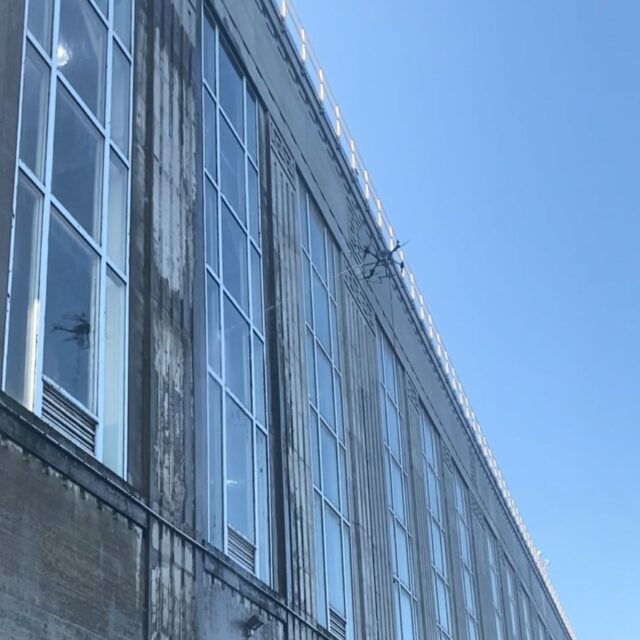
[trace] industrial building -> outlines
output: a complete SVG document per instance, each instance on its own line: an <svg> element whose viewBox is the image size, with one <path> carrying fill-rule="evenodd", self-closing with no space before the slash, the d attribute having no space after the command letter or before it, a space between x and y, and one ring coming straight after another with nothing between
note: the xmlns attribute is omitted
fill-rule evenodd
<svg viewBox="0 0 640 640"><path fill-rule="evenodd" d="M0 8L0 366L0 639L192 639L575 640L574 633L476 419L346 123L289 0L11 0Z"/></svg>

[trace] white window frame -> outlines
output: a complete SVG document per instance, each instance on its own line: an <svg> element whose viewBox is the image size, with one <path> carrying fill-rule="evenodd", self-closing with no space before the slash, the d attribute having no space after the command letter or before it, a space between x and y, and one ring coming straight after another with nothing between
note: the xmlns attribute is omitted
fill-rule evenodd
<svg viewBox="0 0 640 640"><path fill-rule="evenodd" d="M95 404L95 411L91 410L51 379L45 381L76 410L95 423L95 447L92 452L98 460L103 460L104 394L106 286L111 273L124 288L123 323L124 333L120 354L124 368L122 387L122 425L120 461L115 471L125 477L127 468L128 342L129 291L129 241L130 233L133 88L134 32L135 0L131 0L130 35L131 43L128 48L114 27L114 0L108 0L108 16L104 15L95 0L85 0L107 30L104 96L104 125L94 114L60 69L56 57L59 33L61 0L52 0L51 53L45 50L28 26L30 3L26 0L22 56L23 66L19 112L16 168L13 206L14 218L11 241L4 353L2 372L2 387L6 390L8 375L8 346L10 339L11 300L16 222L15 217L19 185L22 179L41 196L38 253L39 271L36 276L37 292L31 363L26 363L30 387L27 398L20 399L26 407L38 415L42 414L43 390L44 333L47 292L47 272L50 222L53 206L77 239L98 258L97 304L94 303L96 355L93 365ZM52 192L53 156L57 90L60 85L69 94L74 104L97 131L102 142L102 174L100 240L95 240L76 220ZM20 157L20 143L22 132L22 105L24 94L24 73L27 49L34 51L40 62L47 66L48 82L44 152L44 176L42 181ZM109 171L112 152L127 169L125 272L108 256ZM111 117L113 52L116 45L130 64L128 130L128 148L122 151L111 137Z"/></svg>
<svg viewBox="0 0 640 640"><path fill-rule="evenodd" d="M259 109L257 95L251 86L244 71L234 58L233 48L221 33L218 23L203 3L202 16L202 128L203 150L207 148L205 121L205 101L208 97L214 102L215 120L215 176L208 171L203 158L202 176L203 184L203 228L207 230L206 189L207 183L214 189L216 200L216 251L217 265L208 264L205 245L201 285L204 289L207 354L211 340L219 340L220 370L216 371L207 358L206 372L207 384L207 476L208 540L265 583L272 584L271 549L270 458L269 453L268 396L266 388L266 350L262 230L250 228L249 170L254 168L258 177L258 220L260 216L260 169L259 162L260 150L259 127L256 128L256 158L252 157L247 144L248 121L247 106L250 94L255 102L257 124ZM227 453L227 408L231 400L251 423L252 435L252 479L254 540L250 540L230 524L228 517L227 485L229 481ZM246 363L249 368L251 408L247 408L231 389L226 369L225 344L225 298L248 325L250 362ZM225 283L223 271L222 205L223 201L242 230L246 242L247 310L243 309ZM242 149L244 168L244 221L223 193L221 186L221 146L220 133L222 118L228 124L232 134ZM222 44L242 77L243 134L238 134L231 119L225 112L220 102L220 53ZM205 30L208 24L213 29L215 52L215 87L210 87L205 76L205 57L208 52L205 48ZM210 304L207 285L210 278L217 287L217 305L219 337L208 335ZM211 401L209 390L210 380L219 386L221 401L221 424L215 426L213 417L210 413ZM266 450L265 469L266 483L259 483L258 438L264 438ZM255 291L252 275L252 251L258 252L261 291ZM238 543L253 555L252 560L244 562L235 550ZM257 391L257 366L262 372L264 398L260 398ZM219 438L220 460L210 457L215 438ZM257 362L255 339L262 344L263 362ZM257 401L264 401L264 422L259 418L256 409ZM260 316L255 306L255 297L260 294ZM216 487L217 497L213 495L212 486Z"/></svg>
<svg viewBox="0 0 640 640"><path fill-rule="evenodd" d="M410 508L408 490L408 472L404 447L404 417L402 412L399 374L400 368L397 358L388 340L380 328L378 334L381 426L384 444L385 470L387 493L387 500L389 547L393 578L394 604L397 640L411 640L417 637L419 632L417 624L416 601L412 560L412 539L410 523ZM403 531L407 542L408 584L403 581L398 572L398 547L395 536L395 530L398 526ZM399 466L401 474L401 491L404 504L404 516L397 511L394 506L391 472L393 465ZM386 412L391 401L391 411L395 411L395 418L398 428L399 454L394 453L390 441L389 422ZM402 621L401 603L403 595L409 598L411 605L411 630L405 630ZM385 359L385 350L390 359L393 375L393 381L386 380Z"/></svg>
<svg viewBox="0 0 640 640"><path fill-rule="evenodd" d="M340 311L338 270L339 258L338 249L301 179L298 181L298 206L301 234L301 263L304 297L305 335L308 394L309 428L312 455L316 550L317 617L320 624L341 636L343 631L342 624L346 625L346 638L354 639L354 620L351 557L351 533L347 484L347 453L339 326ZM330 574L328 562L328 542L325 525L329 512L339 519L341 531L341 557L342 581L346 612L336 611L330 604ZM325 490L323 450L320 433L328 432L337 452L337 505ZM323 418L320 399L322 392L318 368L318 358L321 353L331 365L334 416L332 426ZM329 343L324 345L316 326L317 304L315 286L316 281L327 296L329 315L328 319ZM315 261L312 249L312 231L314 218L323 235L322 243L324 250L325 274Z"/></svg>
<svg viewBox="0 0 640 640"><path fill-rule="evenodd" d="M505 616L502 598L501 578L499 568L498 549L496 537L486 524L487 559L488 563L490 584L495 627L496 628L497 640L505 640Z"/></svg>
<svg viewBox="0 0 640 640"><path fill-rule="evenodd" d="M467 637L471 640L479 640L481 636L479 620L479 609L477 601L476 573L474 565L475 561L473 546L473 535L470 520L467 488L457 469L454 473L454 501L458 539L458 545L461 573L461 580L466 622ZM462 536L466 536L467 542L467 549L465 550L462 543ZM469 582L470 594L465 588L465 577Z"/></svg>
<svg viewBox="0 0 640 640"><path fill-rule="evenodd" d="M445 499L443 488L441 472L440 441L434 426L423 408L415 408L419 415L422 440L423 467L429 534L432 583L434 599L434 610L439 640L450 640L455 637L451 582L449 575L449 539L447 533ZM442 544L443 568L438 568L436 561L434 548L436 533ZM433 492L437 504L432 503L429 486L433 482ZM441 607L445 608L444 615L447 620L443 620ZM440 596L444 597L444 603L439 601ZM437 587L442 584L442 591Z"/></svg>

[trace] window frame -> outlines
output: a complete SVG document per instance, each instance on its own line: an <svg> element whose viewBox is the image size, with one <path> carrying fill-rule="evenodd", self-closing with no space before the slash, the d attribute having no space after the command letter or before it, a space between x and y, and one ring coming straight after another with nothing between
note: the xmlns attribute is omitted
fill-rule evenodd
<svg viewBox="0 0 640 640"><path fill-rule="evenodd" d="M10 369L9 356L17 219L18 192L23 182L39 196L39 215L34 246L37 265L36 272L32 274L36 292L31 302L39 308L32 318L31 336L24 348L32 353L24 365L23 383L27 396L16 399L37 415L42 415L45 383L84 417L95 423L93 456L104 464L106 363L107 320L106 293L109 280L116 280L123 291L120 318L123 334L118 353L124 370L121 385L121 418L117 468L111 468L119 475L126 476L128 464L128 366L129 314L131 190L133 119L135 0L130 3L130 44L125 43L115 25L115 0L108 0L108 11L106 16L94 0L85 0L89 10L106 32L106 44L104 68L103 122L90 108L61 69L64 65L57 60L59 45L61 0L52 0L48 50L29 29L30 2L26 0L24 8L20 88L13 203L13 220L11 232L3 358L0 374L3 389L8 392ZM92 384L95 401L93 408L75 397L60 384L46 375L44 370L45 328L51 219L55 210L76 239L98 259L97 294L91 304L95 321L92 373ZM53 183L55 138L59 90L67 93L73 106L96 132L100 146L100 188L93 194L100 202L94 206L100 221L98 239L89 233L54 193ZM41 176L21 156L24 120L23 112L26 83L25 69L28 55L35 55L39 63L46 67L45 125L43 129ZM110 254L109 231L111 161L112 153L126 169L126 200L123 269ZM114 56L118 49L129 64L127 130L127 147L122 150L111 134Z"/></svg>
<svg viewBox="0 0 640 640"><path fill-rule="evenodd" d="M203 247L201 278L206 347L205 351L206 397L204 411L207 470L206 485L207 540L269 586L273 580L272 551L273 538L272 531L270 433L267 384L267 353L264 284L264 250L262 238L260 183L260 168L259 101L246 73L236 59L233 50L213 12L203 3L201 14L201 104L202 114L200 131L203 147L201 174L203 195L201 211L205 240ZM227 441L229 403L235 405L250 422L252 467L251 487L253 540L231 523L229 517ZM227 304L248 326L248 361L244 363L249 383L248 403L231 389L225 329ZM223 152L220 131L223 120L241 150L243 167L242 183L244 212L237 212L223 191L221 165ZM239 300L224 277L225 245L223 237L223 217L229 215L243 235L245 301ZM242 132L238 132L221 105L220 94L220 53L223 48L242 81ZM211 212L207 202L207 193L215 196L215 265L210 264L208 216ZM249 172L253 169L257 177L257 218L251 219ZM249 150L248 106L252 98L255 109L255 150ZM251 548L253 569L239 559L232 550L238 542L247 549ZM220 425L213 425L211 383L218 391ZM217 299L217 323L211 324L210 283L215 287ZM209 86L207 55L211 55L207 45L214 46L213 59L214 88ZM207 141L207 101L213 109L213 140ZM259 256L259 292L254 291L253 252ZM206 163L208 145L213 145L213 168ZM217 349L217 368L208 360L212 348ZM217 336L210 336L211 327L217 328ZM261 351L261 364L256 361L257 351ZM264 451L264 460L258 460L259 451ZM214 457L212 452L216 444L219 449ZM258 482L264 474L267 483ZM253 309L258 302L261 309Z"/></svg>

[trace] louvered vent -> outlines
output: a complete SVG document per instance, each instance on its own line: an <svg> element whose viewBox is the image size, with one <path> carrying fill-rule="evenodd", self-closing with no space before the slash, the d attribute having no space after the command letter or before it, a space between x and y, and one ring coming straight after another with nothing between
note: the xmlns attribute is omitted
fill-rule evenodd
<svg viewBox="0 0 640 640"><path fill-rule="evenodd" d="M345 619L339 614L331 608L329 608L329 630L334 637L340 640L346 640L347 636L347 623Z"/></svg>
<svg viewBox="0 0 640 640"><path fill-rule="evenodd" d="M231 527L227 527L228 535L228 554L246 569L252 573L255 573L255 548L253 544L248 541Z"/></svg>
<svg viewBox="0 0 640 640"><path fill-rule="evenodd" d="M91 454L95 454L95 446L96 422L62 394L52 385L43 379L42 418L49 423L80 447Z"/></svg>

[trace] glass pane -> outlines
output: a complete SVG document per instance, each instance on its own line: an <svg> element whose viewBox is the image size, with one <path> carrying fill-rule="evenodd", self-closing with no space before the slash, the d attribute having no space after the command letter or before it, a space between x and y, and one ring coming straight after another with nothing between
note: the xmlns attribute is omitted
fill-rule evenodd
<svg viewBox="0 0 640 640"><path fill-rule="evenodd" d="M444 576L445 572L445 565L442 533L438 525L431 520L432 557L433 565L440 574Z"/></svg>
<svg viewBox="0 0 640 640"><path fill-rule="evenodd" d="M333 359L337 366L339 366L340 357L339 344L337 317L337 308L335 304L331 301L330 308L331 338L332 348L331 354L332 352Z"/></svg>
<svg viewBox="0 0 640 640"><path fill-rule="evenodd" d="M303 254L303 285L305 309L305 320L311 326L313 326L312 309L311 288L310 264L307 257Z"/></svg>
<svg viewBox="0 0 640 640"><path fill-rule="evenodd" d="M259 429L256 433L257 496L258 520L258 525L257 529L259 538L258 542L259 550L259 562L258 575L263 581L270 582L270 554L269 501L268 488L269 484L268 472L267 441L266 437Z"/></svg>
<svg viewBox="0 0 640 640"><path fill-rule="evenodd" d="M258 172L249 161L248 166L248 192L249 214L249 224L251 236L257 244L260 238L260 218Z"/></svg>
<svg viewBox="0 0 640 640"><path fill-rule="evenodd" d="M352 574L351 565L351 556L350 531L348 527L344 525L343 530L344 567L345 577L346 601L347 610L346 613L348 629L347 630L347 639L354 640L353 603Z"/></svg>
<svg viewBox="0 0 640 640"><path fill-rule="evenodd" d="M301 224L301 238L303 247L309 252L308 227L307 195L303 185L300 183L298 192L299 208L299 212Z"/></svg>
<svg viewBox="0 0 640 640"><path fill-rule="evenodd" d="M332 366L327 358L320 348L316 348L317 360L318 389L319 391L319 406L320 414L331 427L335 427L334 422L334 404Z"/></svg>
<svg viewBox="0 0 640 640"><path fill-rule="evenodd" d="M45 51L49 54L51 53L52 23L54 0L29 0L28 29L41 45Z"/></svg>
<svg viewBox="0 0 640 640"><path fill-rule="evenodd" d="M61 0L59 35L56 53L58 68L65 76L89 108L100 120L104 122L104 107L107 40L107 29L87 0Z"/></svg>
<svg viewBox="0 0 640 640"><path fill-rule="evenodd" d="M125 351L126 319L125 315L126 305L125 296L126 290L124 284L112 273L108 272L106 284L105 333L104 404L103 462L120 476L124 472L125 397Z"/></svg>
<svg viewBox="0 0 640 640"><path fill-rule="evenodd" d="M106 17L108 17L108 14L109 0L94 0L95 1L99 8L105 16Z"/></svg>
<svg viewBox="0 0 640 640"><path fill-rule="evenodd" d="M437 603L438 623L443 627L445 631L449 631L448 609L447 598L447 589L442 579L436 576L436 597Z"/></svg>
<svg viewBox="0 0 640 640"><path fill-rule="evenodd" d="M431 428L426 424L424 430L423 428L425 451L425 454L431 466L435 469L437 469L437 465L435 445L433 433Z"/></svg>
<svg viewBox="0 0 640 640"><path fill-rule="evenodd" d="M316 556L316 570L317 602L318 600L317 612L318 622L326 627L327 621L326 582L325 567L323 515L322 502L321 497L314 493L314 533Z"/></svg>
<svg viewBox="0 0 640 640"><path fill-rule="evenodd" d="M24 78L21 126L20 151L20 157L39 179L44 182L44 166L46 150L47 117L48 107L49 85L49 68L31 45L27 44L24 71Z"/></svg>
<svg viewBox="0 0 640 640"><path fill-rule="evenodd" d="M219 85L221 106L238 133L243 137L243 80L239 71L228 53L224 44L221 44L219 51Z"/></svg>
<svg viewBox="0 0 640 640"><path fill-rule="evenodd" d="M224 306L225 358L226 378L227 386L247 408L251 408L250 367L250 339L249 326L230 300L225 295Z"/></svg>
<svg viewBox="0 0 640 640"><path fill-rule="evenodd" d="M405 519L405 509L403 493L403 483L402 472L397 463L392 460L391 463L391 480L393 499L393 507L396 515L403 523Z"/></svg>
<svg viewBox="0 0 640 640"><path fill-rule="evenodd" d="M337 507L339 507L339 487L338 470L337 449L335 437L331 433L324 425L320 427L321 438L322 464L323 484L323 494Z"/></svg>
<svg viewBox="0 0 640 640"><path fill-rule="evenodd" d="M401 590L400 601L402 625L402 636L403 640L411 640L414 636L412 605L411 597L403 590Z"/></svg>
<svg viewBox="0 0 640 640"><path fill-rule="evenodd" d="M462 560L468 564L470 563L470 553L468 537L468 533L465 525L461 522L459 527L460 549L461 556Z"/></svg>
<svg viewBox="0 0 640 640"><path fill-rule="evenodd" d="M343 573L341 524L339 519L331 508L325 508L326 546L327 544L327 567L328 589L329 605L335 610L344 616L346 612L345 609L345 599Z"/></svg>
<svg viewBox="0 0 640 640"><path fill-rule="evenodd" d="M407 535L404 529L396 522L396 531L395 538L396 542L397 564L398 578L408 587L410 584L410 578L409 555Z"/></svg>
<svg viewBox="0 0 640 640"><path fill-rule="evenodd" d="M345 438L344 429L342 395L341 377L334 371L335 396L336 416L337 431L340 438L344 443Z"/></svg>
<svg viewBox="0 0 640 640"><path fill-rule="evenodd" d="M205 179L205 214L206 236L205 241L206 247L207 263L215 273L218 273L218 205L217 192L208 179Z"/></svg>
<svg viewBox="0 0 640 640"><path fill-rule="evenodd" d="M324 226L316 210L314 204L310 208L310 229L311 255L312 261L324 281L326 281L327 267L325 241Z"/></svg>
<svg viewBox="0 0 640 640"><path fill-rule="evenodd" d="M114 0L114 27L116 32L123 42L126 47L130 50L131 46L132 5L131 0Z"/></svg>
<svg viewBox="0 0 640 640"><path fill-rule="evenodd" d="M329 318L329 302L328 293L324 286L314 271L312 276L313 280L314 325L316 335L327 353L331 353L331 344Z"/></svg>
<svg viewBox="0 0 640 640"><path fill-rule="evenodd" d="M214 100L209 93L205 91L204 94L204 165L206 170L214 180L217 180L217 166L216 157L217 153L216 132L216 108Z"/></svg>
<svg viewBox="0 0 640 640"><path fill-rule="evenodd" d="M126 259L127 247L128 215L128 172L127 168L112 150L110 154L108 233L107 240L109 256L119 268L126 273L127 269Z"/></svg>
<svg viewBox="0 0 640 640"><path fill-rule="evenodd" d="M341 513L348 518L349 514L349 508L347 492L346 458L344 448L339 447L340 478L341 504Z"/></svg>
<svg viewBox="0 0 640 640"><path fill-rule="evenodd" d="M439 520L441 515L439 503L439 484L436 476L432 468L428 466L427 471L427 494L429 505L429 509L436 519Z"/></svg>
<svg viewBox="0 0 640 640"><path fill-rule="evenodd" d="M307 330L306 337L306 351L307 373L307 377L308 393L310 402L317 406L316 389L315 363L314 348L314 340L312 334Z"/></svg>
<svg viewBox="0 0 640 640"><path fill-rule="evenodd" d="M389 346L385 338L382 342L382 357L384 372L385 385L389 393L394 400L396 400L396 382L394 362L394 357L390 350Z"/></svg>
<svg viewBox="0 0 640 640"><path fill-rule="evenodd" d="M387 420L388 440L389 446L391 450L397 458L399 460L401 460L401 453L398 417L397 411L390 398L387 395Z"/></svg>
<svg viewBox="0 0 640 640"><path fill-rule="evenodd" d="M34 409L34 398L36 343L39 320L39 297L40 239L42 219L42 199L39 193L26 178L20 175L17 192L14 237L10 307L6 362L5 391L30 409Z"/></svg>
<svg viewBox="0 0 640 640"><path fill-rule="evenodd" d="M328 260L329 273L328 274L328 284L330 292L333 298L337 297L336 296L336 265L338 258L337 250L334 244L331 240L328 240L329 253Z"/></svg>
<svg viewBox="0 0 640 640"><path fill-rule="evenodd" d="M318 417L316 411L310 408L310 416L311 430L310 434L312 453L312 461L314 484L321 490L320 463L320 451L318 425Z"/></svg>
<svg viewBox="0 0 640 640"><path fill-rule="evenodd" d="M263 426L266 425L266 408L265 406L266 398L264 366L264 345L254 332L253 338L254 346L254 364L253 368L254 374L255 404L255 417Z"/></svg>
<svg viewBox="0 0 640 640"><path fill-rule="evenodd" d="M259 253L252 246L251 253L252 294L252 319L254 324L259 330L263 331L263 296L262 285L261 258Z"/></svg>
<svg viewBox="0 0 640 640"><path fill-rule="evenodd" d="M114 43L113 50L113 59L111 105L111 138L127 158L129 154L129 120L130 98L130 64L119 46Z"/></svg>
<svg viewBox="0 0 640 640"><path fill-rule="evenodd" d="M47 274L47 290L44 345L44 374L91 410L95 412L95 395L94 390L97 306L96 290L98 270L98 258L56 212L52 212L50 227Z"/></svg>
<svg viewBox="0 0 640 640"><path fill-rule="evenodd" d="M219 286L211 276L207 274L207 330L208 362L209 366L220 376L221 362L220 318Z"/></svg>
<svg viewBox="0 0 640 640"><path fill-rule="evenodd" d="M235 402L227 395L226 410L226 450L227 472L227 517L230 525L249 540L254 541L254 498L252 428L251 421Z"/></svg>
<svg viewBox="0 0 640 640"><path fill-rule="evenodd" d="M208 16L205 15L203 22L203 72L204 78L210 89L215 94L216 89L215 82L215 56L216 52L215 37L215 30Z"/></svg>
<svg viewBox="0 0 640 640"><path fill-rule="evenodd" d="M245 205L245 181L244 166L245 162L244 153L240 144L225 120L221 117L220 124L220 134L221 186L223 194L242 222L246 224Z"/></svg>
<svg viewBox="0 0 640 640"><path fill-rule="evenodd" d="M223 281L226 288L245 312L248 312L248 282L247 239L244 232L227 206L223 202L222 211L222 247L223 269Z"/></svg>
<svg viewBox="0 0 640 640"><path fill-rule="evenodd" d="M247 150L253 159L257 161L257 148L258 144L257 129L257 106L255 97L252 91L248 90L247 95Z"/></svg>
<svg viewBox="0 0 640 640"><path fill-rule="evenodd" d="M95 238L99 239L102 178L102 140L95 128L77 105L69 93L58 83L54 142L52 187L53 193L86 231Z"/></svg>
<svg viewBox="0 0 640 640"><path fill-rule="evenodd" d="M207 376L208 380L208 411L209 473L208 479L209 493L209 515L210 527L209 536L215 545L222 549L224 528L223 521L223 472L222 399L220 386L211 376Z"/></svg>

